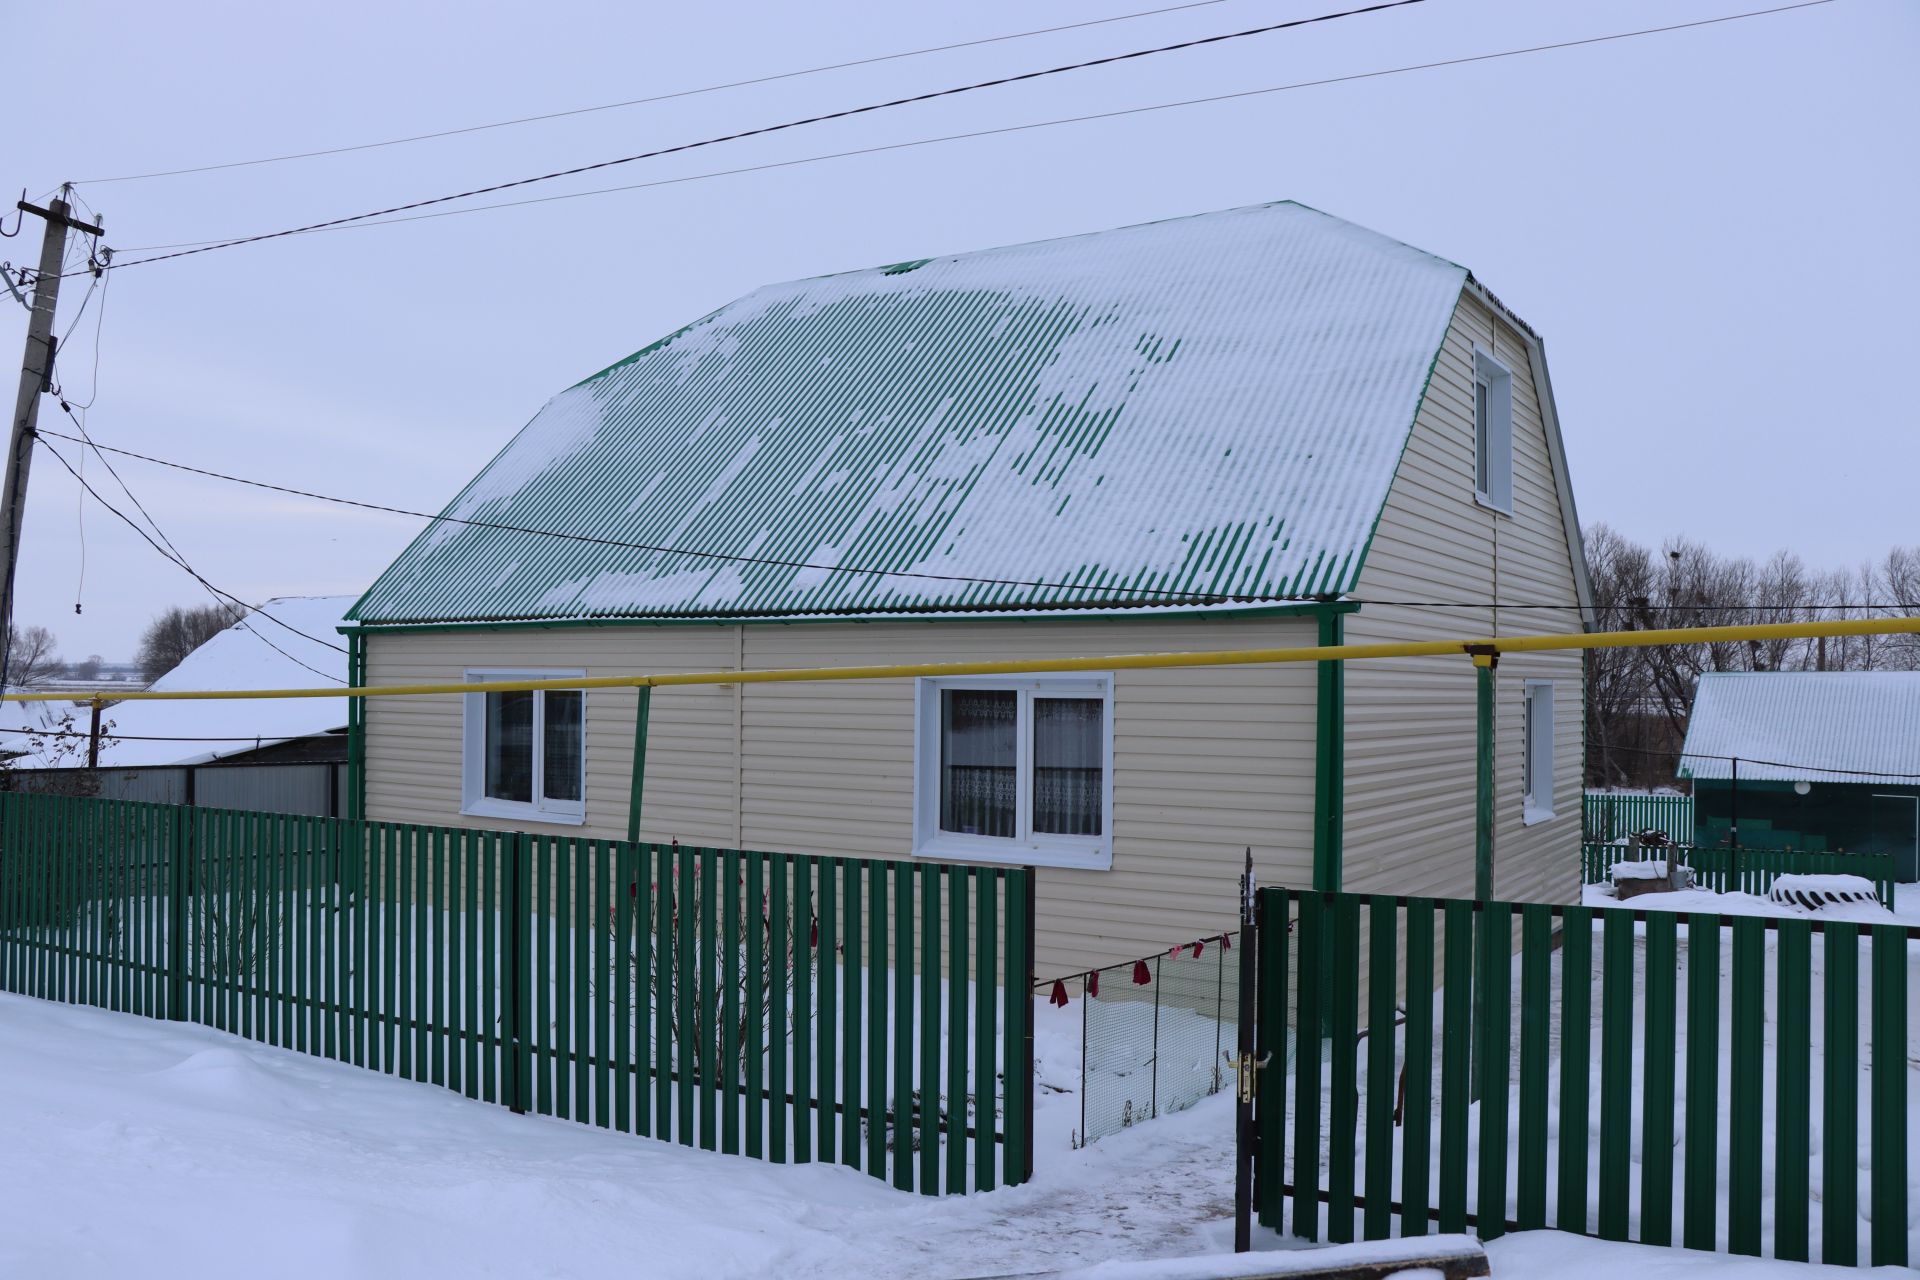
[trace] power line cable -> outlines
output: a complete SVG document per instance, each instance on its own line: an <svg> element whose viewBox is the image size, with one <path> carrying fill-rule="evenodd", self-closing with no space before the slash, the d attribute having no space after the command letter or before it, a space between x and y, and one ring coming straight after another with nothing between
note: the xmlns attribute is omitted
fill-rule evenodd
<svg viewBox="0 0 1920 1280"><path fill-rule="evenodd" d="M110 459L92 439L82 419L76 415L66 401L60 400L60 407L80 431L84 443L101 461L120 488L178 564L199 580L219 606L230 613L232 626L242 629L277 653L307 670L324 678L338 679L303 661L274 642L248 621L251 612L244 607L235 614L213 587L193 571L184 553L171 540L113 465ZM252 609L290 631L295 629L263 609ZM310 640L320 643L328 643L305 633L295 631ZM330 645L337 650L339 645Z"/></svg>
<svg viewBox="0 0 1920 1280"><path fill-rule="evenodd" d="M371 150L657 103L961 49L971 48L1215 6L1228 0L1193 0L1187 3L833 63L660 94L376 141L168 170L77 180L79 184L97 185L187 175Z"/></svg>
<svg viewBox="0 0 1920 1280"><path fill-rule="evenodd" d="M1268 95L1613 42L1772 15L1829 3L1833 0L1804 0L1793 4L1693 21L1510 49L1140 106L921 138L629 184L393 217L374 215L282 233L290 235L361 229L684 184L934 145L1107 120ZM207 249L243 242L228 238L146 245L121 251L131 253Z"/></svg>
<svg viewBox="0 0 1920 1280"><path fill-rule="evenodd" d="M1628 746L1623 744L1610 744L1604 749L1610 752L1619 751L1640 755L1709 760L1734 761L1766 767L1800 770L1807 772L1875 778L1920 779L1920 773L1853 769L1761 759L1744 755L1738 756L1689 751L1679 748L1668 750ZM1722 781L1722 779L1706 779L1706 781Z"/></svg>
<svg viewBox="0 0 1920 1280"><path fill-rule="evenodd" d="M1427 0L1382 0L1370 5L1275 23L970 83L773 124L513 180L276 231L235 238L153 256L105 264L107 271L147 264L346 225L395 214L708 147L923 102L1139 59L1409 6ZM1803 4L1827 3L1832 0L1803 0Z"/></svg>
<svg viewBox="0 0 1920 1280"><path fill-rule="evenodd" d="M82 444L102 453L112 453L195 475L339 505L429 521L462 525L620 549L710 559L770 567L871 576L901 577L977 585L1028 587L1087 592L1100 591L1183 599L1206 603L1252 602L1299 603L1320 597L1183 591L1169 588L1108 586L893 570L862 566L833 565L630 541L579 533L433 513L333 495L234 475L75 437L42 428L38 434ZM1361 599L1353 602L1364 605L1451 609L1544 609L1573 611L1577 606L1561 602L1439 601ZM1900 602L1880 604L1768 605L1720 606L1721 611L1880 611L1920 607ZM1653 610L1701 610L1701 605L1648 605Z"/></svg>
<svg viewBox="0 0 1920 1280"><path fill-rule="evenodd" d="M61 453L45 441L43 433L36 433L36 440L98 503L125 523L160 554L186 572L210 591L240 607L248 613L257 613L295 635L342 653L347 652L343 647L307 633L215 586L184 560L171 554L133 520L104 498ZM255 636L305 669L326 679L345 684L340 678L315 668L275 645L255 628L249 628Z"/></svg>

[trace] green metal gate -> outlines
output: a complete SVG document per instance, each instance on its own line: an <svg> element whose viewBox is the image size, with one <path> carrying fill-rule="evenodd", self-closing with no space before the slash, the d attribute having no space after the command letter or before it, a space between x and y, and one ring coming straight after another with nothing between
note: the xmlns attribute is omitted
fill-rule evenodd
<svg viewBox="0 0 1920 1280"><path fill-rule="evenodd" d="M1264 890L1259 895L1257 1052L1265 1061L1255 1097L1255 1208L1266 1227L1333 1242L1475 1229L1481 1237L1545 1227L1614 1239L1844 1264L1907 1264L1913 1188L1908 1129L1920 1109L1912 970L1920 929L1829 921Z"/></svg>
<svg viewBox="0 0 1920 1280"><path fill-rule="evenodd" d="M446 1088L522 1110L774 1162L836 1161L924 1195L1022 1183L1032 1172L1032 869L796 855L0 793L0 990L194 1023Z"/></svg>

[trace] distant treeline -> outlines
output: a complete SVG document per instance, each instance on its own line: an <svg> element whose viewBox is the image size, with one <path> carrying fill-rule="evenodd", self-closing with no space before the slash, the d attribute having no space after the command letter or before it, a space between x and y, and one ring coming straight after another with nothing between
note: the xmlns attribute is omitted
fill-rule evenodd
<svg viewBox="0 0 1920 1280"><path fill-rule="evenodd" d="M1763 561L1721 556L1695 542L1676 538L1653 551L1600 524L1584 532L1598 630L1623 630L1920 614L1920 546L1892 548L1882 560L1850 569L1810 570L1798 556L1784 550ZM1920 636L1902 635L1739 642L1588 651L1587 660L1587 783L1591 786L1644 786L1672 783L1695 687L1702 673L1723 671L1920 670Z"/></svg>

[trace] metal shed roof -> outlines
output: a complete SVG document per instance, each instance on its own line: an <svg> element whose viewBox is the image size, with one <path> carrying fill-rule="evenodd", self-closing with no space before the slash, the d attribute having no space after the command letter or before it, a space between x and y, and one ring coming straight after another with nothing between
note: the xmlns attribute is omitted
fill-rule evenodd
<svg viewBox="0 0 1920 1280"><path fill-rule="evenodd" d="M1738 757L1741 780L1757 780L1911 784L1920 782L1920 672L1761 672L1704 674L1697 690L1680 765L1681 773L1702 780L1726 780L1732 775L1732 757Z"/></svg>
<svg viewBox="0 0 1920 1280"><path fill-rule="evenodd" d="M449 522L431 524L375 583L350 616L368 623L624 616L733 616L1162 605L1225 597L1297 597L1350 590L1357 575L1466 275L1463 268L1315 210L1281 203L771 286L748 295L553 398L442 515L572 535L573 539Z"/></svg>

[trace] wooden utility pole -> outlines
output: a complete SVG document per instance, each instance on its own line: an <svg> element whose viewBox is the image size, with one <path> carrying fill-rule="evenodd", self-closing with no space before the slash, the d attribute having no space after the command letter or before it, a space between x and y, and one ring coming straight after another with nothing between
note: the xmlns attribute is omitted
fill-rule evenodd
<svg viewBox="0 0 1920 1280"><path fill-rule="evenodd" d="M33 282L33 300L3 482L0 482L0 613L0 692L4 692L11 675L11 647L17 564L27 486L41 394L50 388L54 359L54 320L68 230L72 229L99 236L101 227L74 220L64 199L55 199L44 209L21 199L17 209L44 219L45 227L37 274Z"/></svg>

